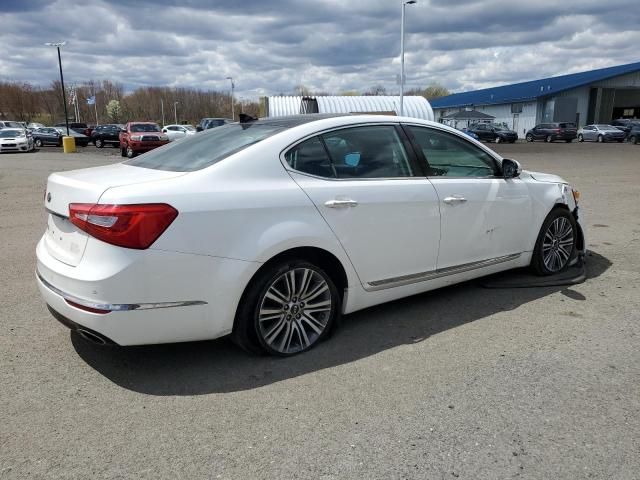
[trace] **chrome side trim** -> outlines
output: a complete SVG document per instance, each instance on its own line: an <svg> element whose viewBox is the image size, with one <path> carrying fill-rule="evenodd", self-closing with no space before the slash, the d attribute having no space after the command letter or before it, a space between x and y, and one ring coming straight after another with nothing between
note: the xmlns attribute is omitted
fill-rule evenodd
<svg viewBox="0 0 640 480"><path fill-rule="evenodd" d="M424 272L370 282L364 285L365 290L369 291L373 291L396 287L416 283L465 272L514 260L520 257L522 253L517 253L489 259L440 269L432 271Z"/></svg>
<svg viewBox="0 0 640 480"><path fill-rule="evenodd" d="M204 305L208 303L204 301L180 301L168 302L146 303L122 304L103 304L94 302L74 296L63 291L52 285L46 280L42 276L38 271L36 273L37 278L43 285L54 293L71 302L90 308L109 311L123 311L142 310L177 307L200 305Z"/></svg>

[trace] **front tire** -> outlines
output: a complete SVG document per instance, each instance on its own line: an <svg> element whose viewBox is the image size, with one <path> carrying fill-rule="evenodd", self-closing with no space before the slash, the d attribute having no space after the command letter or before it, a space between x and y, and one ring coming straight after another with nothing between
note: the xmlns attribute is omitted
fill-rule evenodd
<svg viewBox="0 0 640 480"><path fill-rule="evenodd" d="M502 139L500 138L502 137L496 136L494 140L496 144L501 143Z"/></svg>
<svg viewBox="0 0 640 480"><path fill-rule="evenodd" d="M104 146L104 141L101 139L96 139L94 143L95 143L96 148L103 148Z"/></svg>
<svg viewBox="0 0 640 480"><path fill-rule="evenodd" d="M578 134L577 138L578 140L578 142L583 142L584 140L584 138L582 134Z"/></svg>
<svg viewBox="0 0 640 480"><path fill-rule="evenodd" d="M34 142L35 147L40 148L42 147L42 140L38 138Z"/></svg>
<svg viewBox="0 0 640 480"><path fill-rule="evenodd" d="M533 140L534 140L532 135L531 134L527 134L529 135L525 135L527 136L525 137L527 142L533 142Z"/></svg>
<svg viewBox="0 0 640 480"><path fill-rule="evenodd" d="M558 273L566 269L574 254L577 238L577 224L572 214L567 210L563 208L556 208L548 215L543 224L537 239L532 258L531 265L532 270L538 275L545 276Z"/></svg>
<svg viewBox="0 0 640 480"><path fill-rule="evenodd" d="M130 159L135 157L136 153L135 152L130 145L126 149L126 157Z"/></svg>
<svg viewBox="0 0 640 480"><path fill-rule="evenodd" d="M598 143L604 143L604 137L602 135L598 135L597 139Z"/></svg>
<svg viewBox="0 0 640 480"><path fill-rule="evenodd" d="M259 273L247 288L240 305L233 330L232 338L239 346L252 353L264 352L279 356L291 356L311 349L326 337L341 311L341 299L335 284L323 269L304 260L295 258L283 260Z"/></svg>

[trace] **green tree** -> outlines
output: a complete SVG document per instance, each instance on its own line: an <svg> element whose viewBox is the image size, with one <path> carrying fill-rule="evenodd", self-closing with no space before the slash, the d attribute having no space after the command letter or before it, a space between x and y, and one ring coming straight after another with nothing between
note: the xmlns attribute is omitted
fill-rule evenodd
<svg viewBox="0 0 640 480"><path fill-rule="evenodd" d="M106 107L107 115L111 118L114 123L118 123L121 115L122 111L119 100L110 100Z"/></svg>

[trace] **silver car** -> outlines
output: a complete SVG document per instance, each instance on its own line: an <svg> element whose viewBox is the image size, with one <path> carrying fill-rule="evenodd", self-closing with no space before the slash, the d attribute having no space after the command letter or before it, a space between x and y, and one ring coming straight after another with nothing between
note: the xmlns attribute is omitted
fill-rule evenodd
<svg viewBox="0 0 640 480"><path fill-rule="evenodd" d="M625 132L611 125L601 124L594 124L581 127L578 131L577 138L579 142L588 141L596 141L601 143L611 141L623 142L626 136Z"/></svg>

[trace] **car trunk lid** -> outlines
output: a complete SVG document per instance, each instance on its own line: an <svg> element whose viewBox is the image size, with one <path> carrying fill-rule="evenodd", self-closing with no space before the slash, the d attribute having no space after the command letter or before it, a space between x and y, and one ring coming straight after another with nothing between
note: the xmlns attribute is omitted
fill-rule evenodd
<svg viewBox="0 0 640 480"><path fill-rule="evenodd" d="M121 164L50 174L47 184L44 201L45 207L48 213L47 228L44 239L46 249L56 259L70 266L77 266L82 258L88 241L89 235L76 227L69 219L69 203L98 203L103 193L109 188L167 179L184 175L184 172L178 172L155 170Z"/></svg>

